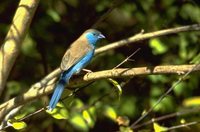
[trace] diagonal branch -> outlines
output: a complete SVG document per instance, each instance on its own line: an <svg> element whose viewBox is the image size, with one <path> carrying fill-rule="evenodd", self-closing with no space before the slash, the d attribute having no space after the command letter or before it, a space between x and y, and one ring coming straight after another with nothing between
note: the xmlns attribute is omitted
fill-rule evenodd
<svg viewBox="0 0 200 132"><path fill-rule="evenodd" d="M20 51L20 48L30 24L34 15L34 14L39 2L39 0L21 0L18 6L18 8L14 16L12 23L5 39L4 43L1 47L0 52L0 95L1 95L4 89L6 82L11 70Z"/></svg>
<svg viewBox="0 0 200 132"><path fill-rule="evenodd" d="M109 78L120 78L137 76L142 75L162 74L176 74L180 75L185 73L197 66L192 72L196 71L200 71L200 66L194 65L170 65L166 66L158 66L152 67L154 66L149 67L129 68L121 68L110 70L100 71L91 73L87 73L87 74L71 81L70 86L75 85L78 81L79 85L80 83L92 81L100 79ZM43 80L31 86L30 90L25 93L18 96L9 100L6 102L0 105L0 121L2 121L2 120L7 113L13 109L21 105L23 105L45 95L49 94L53 90L57 73L58 71L54 70L56 71L51 73L45 77L45 79L48 77L52 77L52 79L48 81L46 85L40 85L38 88L38 84L40 84Z"/></svg>

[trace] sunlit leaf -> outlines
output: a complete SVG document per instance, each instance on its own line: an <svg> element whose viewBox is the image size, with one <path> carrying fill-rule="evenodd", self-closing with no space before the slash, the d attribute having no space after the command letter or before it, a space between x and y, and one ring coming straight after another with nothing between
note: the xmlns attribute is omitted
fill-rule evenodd
<svg viewBox="0 0 200 132"><path fill-rule="evenodd" d="M183 101L183 106L187 107L194 106L199 106L200 104L200 96L195 96L197 97L192 97L188 98Z"/></svg>
<svg viewBox="0 0 200 132"><path fill-rule="evenodd" d="M88 110L84 110L82 113L83 117L87 123L90 127L93 127L95 122L94 121L91 114Z"/></svg>
<svg viewBox="0 0 200 132"><path fill-rule="evenodd" d="M104 113L104 115L112 120L114 120L115 121L117 117L117 114L115 110L113 110L115 109L109 106L105 106Z"/></svg>
<svg viewBox="0 0 200 132"><path fill-rule="evenodd" d="M27 124L25 122L21 121L17 122L14 122L10 123L13 128L17 130L20 130L25 128L26 126L27 128Z"/></svg>
<svg viewBox="0 0 200 132"><path fill-rule="evenodd" d="M152 39L151 38L149 44L150 42L150 46L152 49L153 54L155 54L156 55L165 53L168 49L168 47L161 41L159 40L161 39L155 38Z"/></svg>
<svg viewBox="0 0 200 132"><path fill-rule="evenodd" d="M69 118L69 114L67 109L65 108L63 104L59 102L56 107L56 109L55 107L52 111L46 110L46 112L56 119L68 119Z"/></svg>
<svg viewBox="0 0 200 132"><path fill-rule="evenodd" d="M89 127L82 115L78 113L75 114L69 118L69 122L77 129L83 131L88 131L89 129Z"/></svg>
<svg viewBox="0 0 200 132"><path fill-rule="evenodd" d="M153 127L155 132L160 132L167 131L169 129L166 127L160 126L159 124L154 122L153 125Z"/></svg>

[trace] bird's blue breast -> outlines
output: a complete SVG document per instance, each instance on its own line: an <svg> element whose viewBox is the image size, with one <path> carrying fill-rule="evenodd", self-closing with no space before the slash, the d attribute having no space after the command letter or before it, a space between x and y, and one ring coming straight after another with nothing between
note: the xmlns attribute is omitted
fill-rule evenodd
<svg viewBox="0 0 200 132"><path fill-rule="evenodd" d="M72 68L76 70L75 74L76 73L79 73L81 70L82 69L90 62L94 54L94 50L90 50L92 51L89 51L77 64Z"/></svg>
<svg viewBox="0 0 200 132"><path fill-rule="evenodd" d="M76 74L80 72L91 60L94 54L94 50L89 51L81 60L80 60L74 65L69 69L62 74L61 76L64 80L64 78L68 78L72 76L74 74ZM68 81L67 79L66 81Z"/></svg>

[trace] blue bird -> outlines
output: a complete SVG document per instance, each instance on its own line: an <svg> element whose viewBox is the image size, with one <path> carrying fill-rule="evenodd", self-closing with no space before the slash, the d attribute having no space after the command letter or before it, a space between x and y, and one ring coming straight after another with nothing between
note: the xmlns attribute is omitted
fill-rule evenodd
<svg viewBox="0 0 200 132"><path fill-rule="evenodd" d="M106 37L97 30L93 29L88 29L90 30L86 30L76 41L74 41L64 55L62 59L60 67L62 71L61 75L56 86L53 94L50 101L48 108L48 110L52 111L56 106L60 98L66 84L67 85L69 83L69 79L71 78L73 74L76 74L80 72L91 60L94 54L96 43L101 39L105 38Z"/></svg>

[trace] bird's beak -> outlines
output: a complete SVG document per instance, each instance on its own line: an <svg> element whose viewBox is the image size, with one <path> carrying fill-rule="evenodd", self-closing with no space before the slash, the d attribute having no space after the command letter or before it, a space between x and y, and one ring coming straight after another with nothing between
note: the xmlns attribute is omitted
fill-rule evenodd
<svg viewBox="0 0 200 132"><path fill-rule="evenodd" d="M101 39L106 37L102 34L99 34L98 38Z"/></svg>

